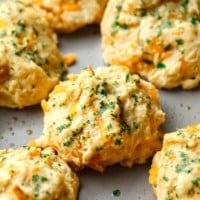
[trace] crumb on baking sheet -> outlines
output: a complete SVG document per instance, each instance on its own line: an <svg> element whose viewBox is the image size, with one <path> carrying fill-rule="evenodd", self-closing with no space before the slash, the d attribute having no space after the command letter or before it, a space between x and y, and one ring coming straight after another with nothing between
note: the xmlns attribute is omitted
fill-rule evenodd
<svg viewBox="0 0 200 200"><path fill-rule="evenodd" d="M187 110L191 110L193 108L189 105L184 105L183 103L179 103L179 106L182 108L186 108Z"/></svg>
<svg viewBox="0 0 200 200"><path fill-rule="evenodd" d="M9 146L10 148L11 146L11 148L15 146L15 144L14 143L10 143Z"/></svg>
<svg viewBox="0 0 200 200"><path fill-rule="evenodd" d="M26 122L23 120L21 122L22 125L25 125Z"/></svg>
<svg viewBox="0 0 200 200"><path fill-rule="evenodd" d="M67 54L65 57L65 61L68 66L69 66L73 65L76 61L77 57L75 53L69 53L71 54Z"/></svg>
<svg viewBox="0 0 200 200"><path fill-rule="evenodd" d="M27 132L26 133L29 135L31 135L33 132L33 130L29 129L25 131Z"/></svg>
<svg viewBox="0 0 200 200"><path fill-rule="evenodd" d="M15 116L13 116L12 119L13 122L15 122L19 119Z"/></svg>

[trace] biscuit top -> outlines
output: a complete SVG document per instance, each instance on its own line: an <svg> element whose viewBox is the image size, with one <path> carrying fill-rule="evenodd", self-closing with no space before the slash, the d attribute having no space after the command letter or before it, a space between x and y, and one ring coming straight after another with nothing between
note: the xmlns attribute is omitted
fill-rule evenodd
<svg viewBox="0 0 200 200"><path fill-rule="evenodd" d="M50 95L48 101L43 101L42 106L45 113L44 126L44 134L38 142L44 146L49 145L56 149L63 158L68 161L81 168L85 165L102 172L106 166L119 162L125 166L131 166L134 162L139 163L144 163L148 157L152 155L154 151L159 150L161 143L160 139L161 133L158 126L164 122L164 114L160 108L159 97L158 92L153 85L140 79L138 75L134 75L130 74L128 69L124 67L113 66L111 67L101 67L95 70L90 67L84 70L78 75L73 74L69 76L67 81L63 82L56 86ZM147 142L147 145L141 145Z"/></svg>
<svg viewBox="0 0 200 200"><path fill-rule="evenodd" d="M60 73L66 69L65 63L63 62L62 57L57 48L57 37L56 35L49 26L49 24L45 18L45 12L37 7L35 6L24 5L18 1L13 1L9 2L4 2L0 4L0 10L1 14L0 19L0 57L1 59L0 64L1 68L3 65L3 71L9 71L6 70L8 65L19 65L22 61L28 64L32 62L38 66L42 68L49 77L60 77ZM10 70L15 70L14 67L10 66ZM0 75L0 80L4 79Z"/></svg>
<svg viewBox="0 0 200 200"><path fill-rule="evenodd" d="M0 106L12 107L12 108L16 107L21 108L39 103L41 99L46 98L47 95L60 78L62 73L67 70L67 67L64 59L57 46L57 37L50 27L48 22L45 18L45 12L36 6L24 5L18 1L7 1L0 3L0 82Z"/></svg>
<svg viewBox="0 0 200 200"><path fill-rule="evenodd" d="M195 87L199 84L200 78L200 64L199 66L200 53L198 49L200 48L200 4L198 0L178 0L170 1L166 0L162 1L158 0L151 1L131 0L111 0L108 5L101 26L103 38L102 42L103 50L103 56L106 62L110 64L121 64L129 66L133 72L138 72L143 76L148 79L158 87L172 88L182 85L183 88L188 89Z"/></svg>
<svg viewBox="0 0 200 200"><path fill-rule="evenodd" d="M40 200L53 200L57 199L62 200L66 199L71 200L75 200L79 184L78 179L65 162L57 156L51 148L47 148L43 150L39 148L25 146L19 148L16 150L9 149L0 151L0 199L25 200L35 199Z"/></svg>
<svg viewBox="0 0 200 200"><path fill-rule="evenodd" d="M88 24L99 22L101 19L106 5L108 0L52 0L20 0L25 3L29 3L32 5L36 4L46 11L46 18L50 23L53 28L57 31L62 32L71 32L76 30Z"/></svg>
<svg viewBox="0 0 200 200"><path fill-rule="evenodd" d="M154 186L154 190L158 200L175 199L182 199L186 200L193 199L200 199L200 190L199 186L200 182L200 172L199 174L200 166L200 124L196 124L198 125L189 126L183 129L180 129L173 133L166 134L164 137L164 141L162 150L155 155L152 166L150 170L150 175L149 182Z"/></svg>

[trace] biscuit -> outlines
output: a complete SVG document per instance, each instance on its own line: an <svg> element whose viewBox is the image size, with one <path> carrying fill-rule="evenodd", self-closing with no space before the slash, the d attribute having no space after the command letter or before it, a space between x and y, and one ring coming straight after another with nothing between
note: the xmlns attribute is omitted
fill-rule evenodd
<svg viewBox="0 0 200 200"><path fill-rule="evenodd" d="M41 1L35 0L20 0L24 2L24 3L37 4L46 11L46 17L50 22L50 23L55 30L59 32L72 32L88 24L93 24L91 23L99 22L101 19L106 5L108 0L52 0L39 0Z"/></svg>
<svg viewBox="0 0 200 200"><path fill-rule="evenodd" d="M9 149L0 151L0 199L25 200L35 199L40 200L53 200L57 199L62 200L76 200L79 184L78 178L72 171L69 167L62 159L55 155L54 151L50 148L45 149L43 150L39 148L25 146L15 150Z"/></svg>
<svg viewBox="0 0 200 200"><path fill-rule="evenodd" d="M200 81L200 39L200 4L199 0L191 0L187 1L181 0L164 1L158 0L151 1L131 0L110 0L107 6L101 25L103 58L107 64L112 64L125 65L129 66L132 71L139 74L154 84L159 88L164 88L171 89L179 86L185 89L191 89L198 86Z"/></svg>
<svg viewBox="0 0 200 200"><path fill-rule="evenodd" d="M42 100L42 106L44 113L44 127L43 134L36 142L37 145L43 147L50 146L56 150L61 157L77 170L81 169L86 166L98 171L103 171L107 166L119 163L124 166L130 167L135 163L145 163L148 158L161 148L161 142L162 134L159 127L164 121L165 116L160 107L158 90L152 84L142 80L138 75L130 74L128 68L116 66L110 67L100 67L94 71L91 67L84 70L79 74L72 74L68 76L68 80L57 85L49 96L49 100Z"/></svg>
<svg viewBox="0 0 200 200"><path fill-rule="evenodd" d="M200 165L200 156L199 158L200 150L200 123L195 125L186 127L187 128L180 129L172 133L165 134L164 139L163 146L161 151L157 152L153 160L151 168L149 172L150 174L149 181L153 186L155 194L158 200L175 199L182 199L186 200L193 199L200 199L200 190L199 186L200 182L200 177L199 173Z"/></svg>
<svg viewBox="0 0 200 200"><path fill-rule="evenodd" d="M0 106L15 108L21 108L39 103L51 90L58 82L62 73L67 70L67 67L62 56L57 47L57 37L50 27L45 18L45 13L41 8L26 6L17 1L8 1L0 4L0 83Z"/></svg>

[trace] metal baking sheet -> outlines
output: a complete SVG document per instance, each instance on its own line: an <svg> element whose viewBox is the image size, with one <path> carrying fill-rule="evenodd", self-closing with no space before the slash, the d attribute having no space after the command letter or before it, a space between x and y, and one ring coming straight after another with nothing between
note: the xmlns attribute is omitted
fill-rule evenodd
<svg viewBox="0 0 200 200"><path fill-rule="evenodd" d="M148 183L148 171L151 163L151 159L146 165L137 165L130 168L124 168L120 166L111 166L103 173L95 172L89 169L86 169L79 173L81 187L80 188L78 200L147 200L152 200L156 199L153 195L151 186ZM26 145L29 140L37 138L42 133L43 123L43 116L40 105L37 105L20 110L14 109L0 108L0 148L16 148L21 145ZM177 129L200 121L200 108L199 104L200 96L200 88L189 91L183 91L182 89L166 90L161 90L160 93L162 109L166 112L166 121L162 128L166 132L174 131ZM84 68L89 65L94 67L106 65L102 62L101 51L101 39L98 25L86 27L72 34L68 34L59 35L59 48L64 54L71 53L76 53L77 57L77 61L74 65L70 67L69 72L78 73ZM112 192L116 190L120 191L120 196L114 196Z"/></svg>

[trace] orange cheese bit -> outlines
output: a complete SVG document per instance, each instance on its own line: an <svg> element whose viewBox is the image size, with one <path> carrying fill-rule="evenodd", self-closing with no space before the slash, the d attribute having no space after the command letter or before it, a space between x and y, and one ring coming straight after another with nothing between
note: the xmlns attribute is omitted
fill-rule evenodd
<svg viewBox="0 0 200 200"><path fill-rule="evenodd" d="M147 52L157 53L161 53L163 50L163 45L159 44L156 38L152 38L151 42L150 43L147 47L146 50L147 48Z"/></svg>
<svg viewBox="0 0 200 200"><path fill-rule="evenodd" d="M102 158L101 157L99 154L97 154L94 156L88 161L87 166L91 166L90 167L99 171L102 172L104 171L104 167L98 164L101 163Z"/></svg>
<svg viewBox="0 0 200 200"><path fill-rule="evenodd" d="M54 94L66 92L66 86L64 85L59 84L58 86L57 84L53 90L52 94Z"/></svg>
<svg viewBox="0 0 200 200"><path fill-rule="evenodd" d="M61 11L65 12L63 11L72 11L70 12L74 11L78 11L81 10L81 6L77 3L63 3L60 5Z"/></svg>
<svg viewBox="0 0 200 200"><path fill-rule="evenodd" d="M147 84L140 83L141 86L143 90L144 90L153 98L151 99L158 100L159 96L158 91L156 88L151 88L146 85Z"/></svg>
<svg viewBox="0 0 200 200"><path fill-rule="evenodd" d="M70 53L72 54L67 54L65 57L65 63L69 66L73 65L76 61L77 57L75 53Z"/></svg>
<svg viewBox="0 0 200 200"><path fill-rule="evenodd" d="M188 66L187 67L187 62L183 59L182 58L181 63L180 72L183 76L187 74Z"/></svg>
<svg viewBox="0 0 200 200"><path fill-rule="evenodd" d="M149 173L150 177L149 175L149 183L153 185L156 185L157 184L157 180L158 170L157 166L154 166L150 168Z"/></svg>
<svg viewBox="0 0 200 200"><path fill-rule="evenodd" d="M6 23L4 21L0 21L0 28L2 28L6 27Z"/></svg>
<svg viewBox="0 0 200 200"><path fill-rule="evenodd" d="M7 76L9 72L9 66L8 65L4 65L0 67L0 83L4 82L5 81Z"/></svg>
<svg viewBox="0 0 200 200"><path fill-rule="evenodd" d="M166 51L168 52L165 51L161 53L159 57L160 57L159 60L161 61L167 58L168 58L172 55L172 51Z"/></svg>
<svg viewBox="0 0 200 200"><path fill-rule="evenodd" d="M35 141L33 140L31 140L28 142L28 146L33 147L37 147L37 145Z"/></svg>
<svg viewBox="0 0 200 200"><path fill-rule="evenodd" d="M27 48L28 50L32 50L33 46L33 44L35 41L37 37L35 33L32 33L30 37L30 41L29 39L27 43Z"/></svg>
<svg viewBox="0 0 200 200"><path fill-rule="evenodd" d="M50 110L50 109L46 101L47 100L42 100L41 102L41 106L44 113L51 111Z"/></svg>
<svg viewBox="0 0 200 200"><path fill-rule="evenodd" d="M30 159L34 159L35 157L40 156L40 151L38 149L34 149L30 151L29 155Z"/></svg>
<svg viewBox="0 0 200 200"><path fill-rule="evenodd" d="M199 128L199 124L192 124L194 125L187 126L185 131L189 133L197 133L198 132L200 127Z"/></svg>
<svg viewBox="0 0 200 200"><path fill-rule="evenodd" d="M14 187L12 192L15 194L16 198L16 199L23 200L27 200L27 197L21 189L17 186Z"/></svg>
<svg viewBox="0 0 200 200"><path fill-rule="evenodd" d="M97 118L97 123L100 131L101 133L101 139L102 139L104 143L108 143L111 142L111 137L110 137L106 135L107 131L107 129L104 125L103 119L100 117Z"/></svg>

